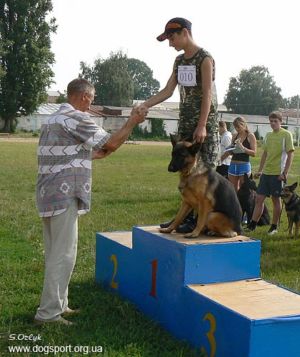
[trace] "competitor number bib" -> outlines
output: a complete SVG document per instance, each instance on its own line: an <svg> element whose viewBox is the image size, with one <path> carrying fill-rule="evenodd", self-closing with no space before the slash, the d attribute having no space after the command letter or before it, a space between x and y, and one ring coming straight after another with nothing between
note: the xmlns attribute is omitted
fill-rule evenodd
<svg viewBox="0 0 300 357"><path fill-rule="evenodd" d="M178 77L177 79L179 84L185 86L195 86L197 85L196 78L196 66L194 65L186 65L188 66L179 65L178 68Z"/></svg>

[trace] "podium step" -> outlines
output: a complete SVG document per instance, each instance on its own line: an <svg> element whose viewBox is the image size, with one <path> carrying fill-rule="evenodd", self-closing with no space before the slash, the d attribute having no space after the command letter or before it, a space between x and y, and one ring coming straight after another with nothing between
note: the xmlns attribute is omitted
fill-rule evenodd
<svg viewBox="0 0 300 357"><path fill-rule="evenodd" d="M227 308L232 310L250 319L263 319L281 317L295 315L300 315L300 295L294 293L288 290L260 279L258 280L247 280L225 283L205 285L189 285L190 289L222 305Z"/></svg>
<svg viewBox="0 0 300 357"><path fill-rule="evenodd" d="M208 356L235 357L263 357L267 356L278 357L300 357L299 337L300 329L300 295L265 281L256 279L205 285L190 285L186 287L182 317L185 322L184 327L186 338L192 345L197 346Z"/></svg>
<svg viewBox="0 0 300 357"><path fill-rule="evenodd" d="M157 226L148 227L133 227L132 232L109 232L96 234L96 281L121 295L135 304L142 311L163 326L179 339L185 340L202 351L204 356L215 357L300 357L300 346L298 340L300 333L300 296L292 292L260 279L260 241L242 236L232 238L212 237L202 236L196 239L187 239L179 234L160 234Z"/></svg>

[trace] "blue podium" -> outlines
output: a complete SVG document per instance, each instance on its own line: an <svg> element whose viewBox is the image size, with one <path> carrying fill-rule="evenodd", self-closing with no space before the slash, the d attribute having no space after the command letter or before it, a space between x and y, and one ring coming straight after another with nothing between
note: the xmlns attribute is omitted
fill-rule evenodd
<svg viewBox="0 0 300 357"><path fill-rule="evenodd" d="M196 239L185 239L181 234L161 234L156 226L133 228L132 232L109 232L96 234L96 281L129 300L147 315L158 322L178 338L188 341L191 345L201 350L203 354L212 357L242 357L275 356L300 357L300 344L297 339L300 334L300 295L272 284L260 279L260 241L243 236L231 238L214 238L203 236Z"/></svg>

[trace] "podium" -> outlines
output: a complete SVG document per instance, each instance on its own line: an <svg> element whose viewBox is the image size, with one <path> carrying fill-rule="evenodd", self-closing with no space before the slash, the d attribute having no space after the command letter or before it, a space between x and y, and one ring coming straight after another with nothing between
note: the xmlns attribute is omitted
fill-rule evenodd
<svg viewBox="0 0 300 357"><path fill-rule="evenodd" d="M229 238L201 236L196 239L186 239L180 234L161 234L156 226L145 227L133 227L132 232L109 232L96 234L96 281L132 302L143 312L171 332L175 337L189 342L192 346L200 349L204 355L211 357L244 357L273 356L300 357L300 295L260 279L260 241L243 236Z"/></svg>

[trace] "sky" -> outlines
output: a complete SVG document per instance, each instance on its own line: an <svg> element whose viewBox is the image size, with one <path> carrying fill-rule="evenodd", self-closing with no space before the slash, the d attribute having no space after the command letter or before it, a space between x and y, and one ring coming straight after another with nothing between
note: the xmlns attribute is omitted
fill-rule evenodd
<svg viewBox="0 0 300 357"><path fill-rule="evenodd" d="M123 51L129 58L135 58L145 62L153 72L153 77L159 81L162 90L171 74L174 59L180 52L169 46L168 41L160 42L155 38L163 32L166 22L174 17L185 17L191 21L193 37L196 43L210 52L216 61L216 84L219 103L223 102L231 77L237 77L242 69L249 69L255 65L262 65L267 67L275 82L282 90L282 97L289 97L300 94L300 56L299 37L300 23L299 19L300 7L300 0L225 0L191 0L187 1L177 0L146 1L130 0L52 0L53 8L51 16L56 18L57 32L52 35L52 50L55 55L56 62L53 67L55 83L49 89L64 92L69 82L79 76L81 60L91 66L97 58L108 58L111 52ZM179 97L177 89L168 101L178 101Z"/></svg>

